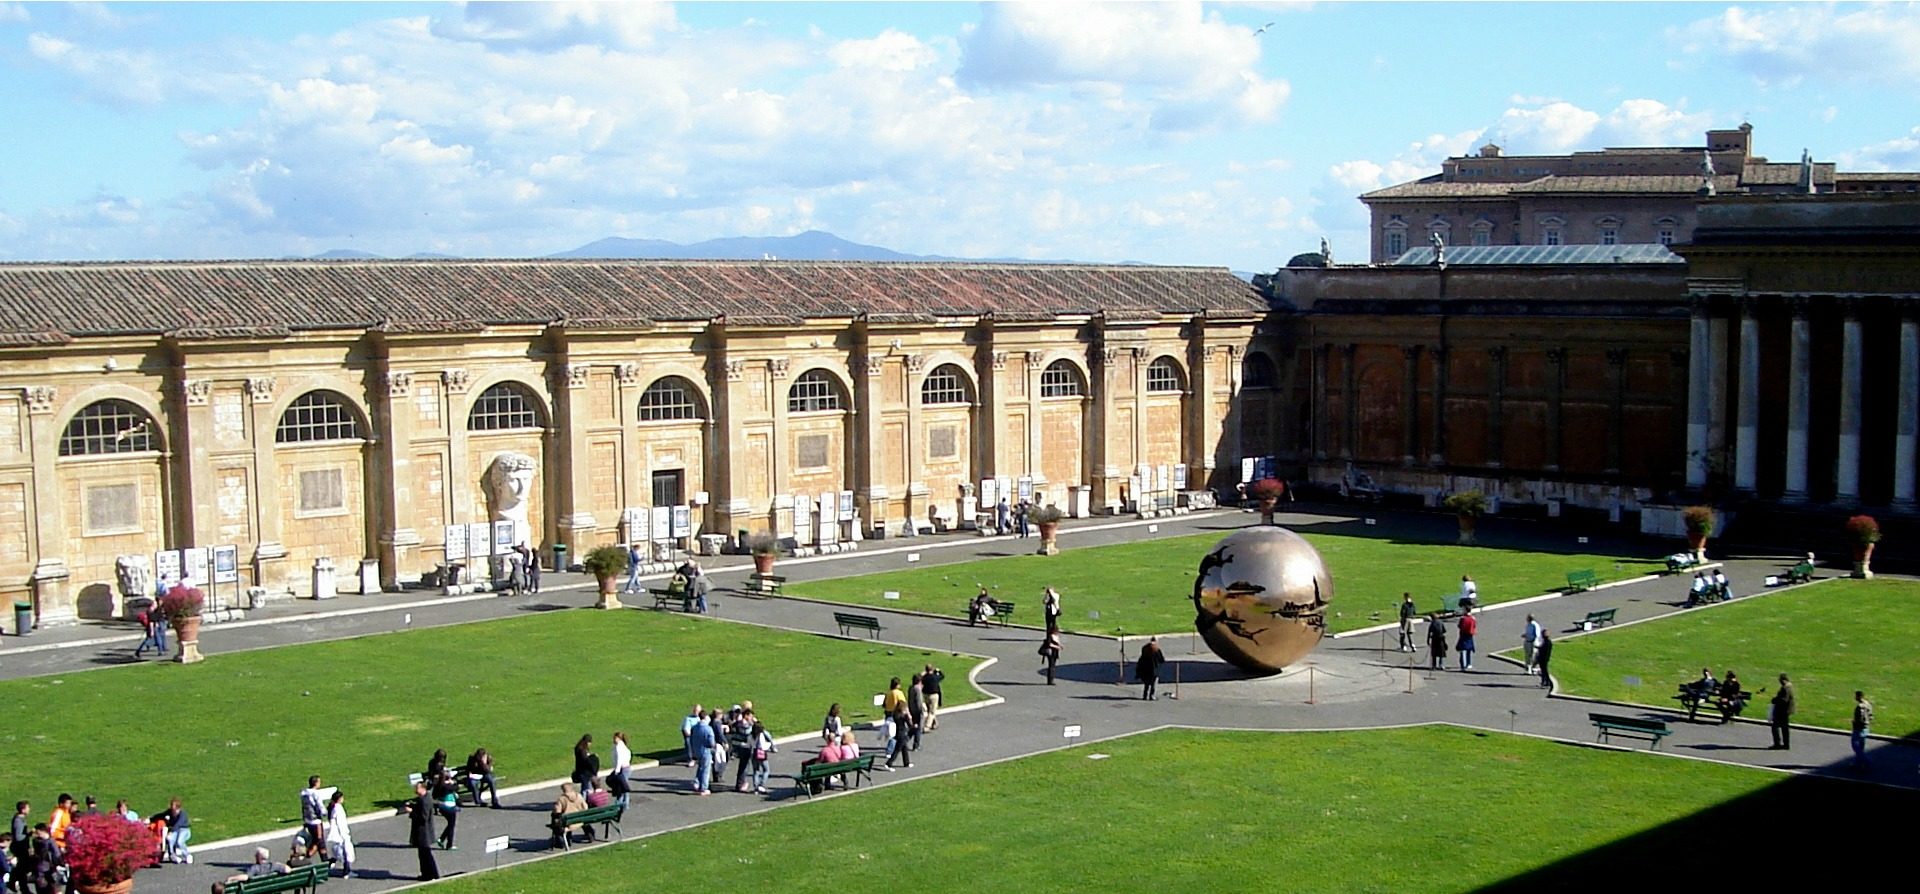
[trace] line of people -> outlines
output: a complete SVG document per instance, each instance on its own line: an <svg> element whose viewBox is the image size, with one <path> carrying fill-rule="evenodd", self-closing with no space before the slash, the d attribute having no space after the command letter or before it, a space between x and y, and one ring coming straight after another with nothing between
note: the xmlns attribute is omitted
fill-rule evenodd
<svg viewBox="0 0 1920 894"><path fill-rule="evenodd" d="M117 800L110 811L102 811L95 796L85 796L83 807L70 794L62 793L45 821L36 823L31 819L32 807L30 800L18 800L9 831L0 838L0 888L22 894L55 894L66 889L69 871L68 860L69 833L77 816L104 815L119 817L131 823L143 823L153 835L155 861L188 864L194 861L187 844L191 837L191 820L178 797L171 799L167 808L145 819L129 807L126 799Z"/></svg>

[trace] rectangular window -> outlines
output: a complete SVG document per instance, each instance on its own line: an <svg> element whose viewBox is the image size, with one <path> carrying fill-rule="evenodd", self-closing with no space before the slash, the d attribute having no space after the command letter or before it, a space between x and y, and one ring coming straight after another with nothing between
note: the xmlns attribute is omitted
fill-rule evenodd
<svg viewBox="0 0 1920 894"><path fill-rule="evenodd" d="M796 467L802 469L820 469L827 468L829 464L828 457L830 442L830 436L823 434L800 435L796 440Z"/></svg>
<svg viewBox="0 0 1920 894"><path fill-rule="evenodd" d="M929 457L933 459L951 459L957 457L957 427L952 425L932 426L928 431L929 439Z"/></svg>
<svg viewBox="0 0 1920 894"><path fill-rule="evenodd" d="M1472 245L1477 246L1486 246L1490 245L1490 230L1486 228L1479 228L1472 231Z"/></svg>
<svg viewBox="0 0 1920 894"><path fill-rule="evenodd" d="M1606 228L1601 231L1600 238L1600 244L1609 246L1619 244L1618 234L1618 230L1614 228Z"/></svg>
<svg viewBox="0 0 1920 894"><path fill-rule="evenodd" d="M307 470L299 472L299 484L296 506L296 517L302 517L344 514L346 510L344 471L338 468Z"/></svg>
<svg viewBox="0 0 1920 894"><path fill-rule="evenodd" d="M84 492L86 525L84 534L91 536L129 533L139 531L139 489L136 483L87 486Z"/></svg>
<svg viewBox="0 0 1920 894"><path fill-rule="evenodd" d="M1396 258L1405 252L1405 236L1403 232L1397 231L1391 231L1386 234L1386 254L1389 259Z"/></svg>
<svg viewBox="0 0 1920 894"><path fill-rule="evenodd" d="M1672 245L1675 238L1674 230L1670 228L1662 228L1658 233L1658 242L1663 245Z"/></svg>
<svg viewBox="0 0 1920 894"><path fill-rule="evenodd" d="M1558 229L1548 229L1543 232L1543 239L1542 244L1550 246L1557 246L1562 244L1561 231Z"/></svg>
<svg viewBox="0 0 1920 894"><path fill-rule="evenodd" d="M651 478L652 507L669 507L682 505L684 501L684 470L653 471Z"/></svg>

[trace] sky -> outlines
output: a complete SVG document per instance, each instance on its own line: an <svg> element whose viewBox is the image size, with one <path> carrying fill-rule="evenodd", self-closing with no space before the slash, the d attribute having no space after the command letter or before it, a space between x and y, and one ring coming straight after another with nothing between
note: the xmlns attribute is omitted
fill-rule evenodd
<svg viewBox="0 0 1920 894"><path fill-rule="evenodd" d="M1363 259L1368 247L1362 191L1438 172L1440 161L1495 140L1510 153L1553 153L1627 145L1700 145L1705 129L1752 122L1758 154L1795 161L1803 147L1847 170L1920 170L1920 6L1909 4L1008 3L63 4L0 2L0 260L294 257L341 249L388 255L539 256L611 236L689 241L821 231L914 254L1209 265L1269 271L1328 237L1338 260Z"/></svg>

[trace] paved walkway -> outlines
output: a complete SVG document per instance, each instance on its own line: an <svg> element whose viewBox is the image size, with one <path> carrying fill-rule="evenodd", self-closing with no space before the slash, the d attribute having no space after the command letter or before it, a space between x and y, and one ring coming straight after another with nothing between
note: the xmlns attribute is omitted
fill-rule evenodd
<svg viewBox="0 0 1920 894"><path fill-rule="evenodd" d="M1248 681L1183 636L1163 638L1170 660L1163 691L1180 697L1142 702L1135 684L1122 685L1121 646L1110 638L1067 635L1058 686L1047 686L1038 665L1036 631L1018 628L971 628L958 620L885 612L886 638L903 649L903 667L939 659L950 649L998 659L978 673L978 684L1005 703L947 715L905 771L875 774L881 786L1062 746L1063 727L1077 725L1086 741L1172 725L1274 729L1351 728L1442 721L1584 742L1592 739L1586 702L1548 696L1520 669L1483 656L1478 672L1429 674L1370 634L1328 640L1308 664L1276 677ZM202 642L209 654L398 628L409 614L414 627L509 615L542 604L584 605L591 589L577 581L525 600L494 597L350 615L289 615L286 623L209 629ZM1793 752L1767 751L1768 733L1762 726L1694 724L1668 717L1676 732L1660 748L1670 756L1853 778L1842 766L1850 753L1845 735L1797 731ZM685 767L652 767L637 771L625 829L627 839L768 809L792 800L790 784L770 798L727 792L703 799L691 796ZM509 836L511 848L496 857L502 865L546 856L545 821L555 783L508 791L501 810L468 808L460 816L458 850L439 854L443 874L482 871L496 862L481 846L489 836ZM1592 607L1617 607L1622 622L1673 611L1684 584L1672 578L1648 580L1513 608L1493 607L1483 614L1482 640L1489 650L1517 640L1522 617L1531 611L1554 629L1565 629ZM354 824L363 877L331 882L326 889L343 894L392 890L410 884L415 870L404 818L385 816ZM832 607L798 600L744 598L723 593L714 623L737 622L832 633ZM196 848L196 866L171 866L141 874L143 892L197 892L246 863L252 843ZM823 562L784 561L781 572L796 580L900 567L905 554L880 554L900 544L883 540L850 557ZM8 675L22 674L21 661L58 671L100 666L130 644L52 649L6 658ZM949 539L914 543L924 562L943 562L1011 551L1008 539ZM1875 749L1874 781L1913 785L1920 749L1884 743ZM1565 530L1536 526L1483 525L1483 537L1517 546L1568 540ZM1386 517L1367 532L1399 536L1443 534L1452 520L1415 514ZM1232 511L1159 521L1160 534L1238 528L1252 518ZM1146 526L1112 527L1111 522L1063 532L1068 547L1149 537ZM1738 560L1727 572L1735 581L1752 580L1780 564L1769 560ZM1336 515L1297 515L1280 520L1301 527L1340 527L1355 522ZM775 760L775 771L789 772L813 750L808 742L792 745ZM278 858L292 835L262 836ZM303 768L289 768L289 799ZM869 731L862 746L878 744Z"/></svg>

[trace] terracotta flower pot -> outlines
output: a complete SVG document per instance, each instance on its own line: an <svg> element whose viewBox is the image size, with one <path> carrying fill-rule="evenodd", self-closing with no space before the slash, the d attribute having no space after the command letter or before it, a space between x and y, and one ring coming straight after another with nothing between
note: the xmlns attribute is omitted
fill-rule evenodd
<svg viewBox="0 0 1920 894"><path fill-rule="evenodd" d="M762 554L756 553L753 557L754 566L757 573L764 575L772 572L775 562L775 555L771 554Z"/></svg>
<svg viewBox="0 0 1920 894"><path fill-rule="evenodd" d="M1873 575L1870 565L1875 543L1856 544L1854 551L1854 568L1852 577L1862 579L1871 579Z"/></svg>
<svg viewBox="0 0 1920 894"><path fill-rule="evenodd" d="M1258 506L1262 519L1262 523L1266 525L1272 525L1277 505L1277 498L1261 498L1258 502Z"/></svg>
<svg viewBox="0 0 1920 894"><path fill-rule="evenodd" d="M1693 554L1696 562L1706 562L1705 550L1708 538L1706 534L1689 531L1686 535L1690 550Z"/></svg>
<svg viewBox="0 0 1920 894"><path fill-rule="evenodd" d="M1058 554L1057 540L1058 522L1038 522L1038 527L1042 544L1038 554L1045 555L1054 555Z"/></svg>
<svg viewBox="0 0 1920 894"><path fill-rule="evenodd" d="M1474 515L1461 514L1457 518L1459 532L1458 543L1469 544L1475 542L1475 535L1477 519Z"/></svg>
<svg viewBox="0 0 1920 894"><path fill-rule="evenodd" d="M617 578L613 576L597 576L600 600L596 607L603 609L615 609L623 607L617 595Z"/></svg>
<svg viewBox="0 0 1920 894"><path fill-rule="evenodd" d="M128 894L133 888L133 879L129 878L116 883L106 884L92 884L76 883L73 888L83 894Z"/></svg>
<svg viewBox="0 0 1920 894"><path fill-rule="evenodd" d="M171 623L175 633L178 650L175 660L182 664L195 663L203 659L198 648L198 640L203 618L197 615L174 619Z"/></svg>

